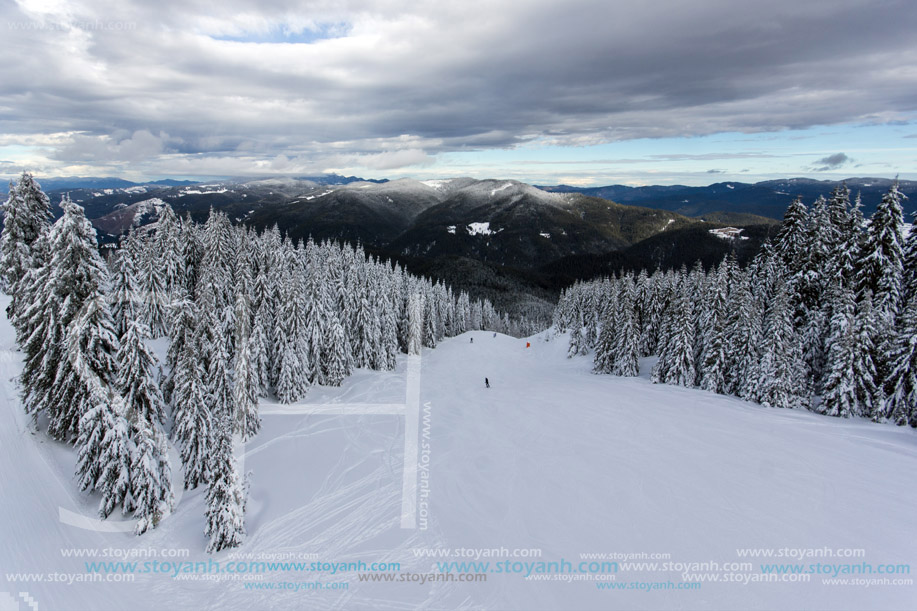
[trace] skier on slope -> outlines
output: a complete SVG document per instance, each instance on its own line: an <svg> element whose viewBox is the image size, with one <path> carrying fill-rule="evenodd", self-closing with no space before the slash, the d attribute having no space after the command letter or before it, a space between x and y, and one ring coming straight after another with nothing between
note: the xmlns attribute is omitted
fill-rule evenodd
<svg viewBox="0 0 917 611"><path fill-rule="evenodd" d="M485 377L485 384L486 388L490 388L490 386L488 378Z"/></svg>

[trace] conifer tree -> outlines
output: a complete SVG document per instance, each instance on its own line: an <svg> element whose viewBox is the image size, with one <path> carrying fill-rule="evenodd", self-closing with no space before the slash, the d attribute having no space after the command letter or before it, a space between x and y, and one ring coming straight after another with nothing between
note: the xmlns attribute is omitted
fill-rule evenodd
<svg viewBox="0 0 917 611"><path fill-rule="evenodd" d="M885 408L885 416L897 425L909 425L917 428L917 304L909 304L903 314L890 359L892 367L888 382L890 391Z"/></svg>
<svg viewBox="0 0 917 611"><path fill-rule="evenodd" d="M346 340L343 329L336 316L332 315L328 328L328 335L325 341L327 352L323 360L324 366L324 377L327 384L331 386L340 386L344 378L350 373L347 356L349 349L345 344Z"/></svg>
<svg viewBox="0 0 917 611"><path fill-rule="evenodd" d="M600 329L593 359L593 369L594 373L610 374L614 373L617 360L617 345L615 327L616 314L612 306L606 309ZM572 337L571 340L571 352L576 353L572 349ZM567 356L573 356L569 352Z"/></svg>
<svg viewBox="0 0 917 611"><path fill-rule="evenodd" d="M747 384L756 370L759 358L758 352L761 339L761 320L758 306L753 296L750 285L753 279L747 277L737 284L730 315L727 319L726 342L726 353L730 355L726 378L727 393L746 398Z"/></svg>
<svg viewBox="0 0 917 611"><path fill-rule="evenodd" d="M701 328L706 338L699 363L700 383L701 388L722 394L726 392L727 377L727 361L726 348L728 277L729 270L727 262L724 260L714 275L708 294L709 301L703 311Z"/></svg>
<svg viewBox="0 0 917 611"><path fill-rule="evenodd" d="M144 248L140 261L136 262L139 285L139 294L138 305L141 310L141 321L147 325L152 336L159 337L164 334L170 302L165 283L159 266L160 262L156 252L151 248Z"/></svg>
<svg viewBox="0 0 917 611"><path fill-rule="evenodd" d="M801 264L806 258L808 210L800 197L796 197L785 212L782 224L775 240L775 250L788 270L794 275L801 270Z"/></svg>
<svg viewBox="0 0 917 611"><path fill-rule="evenodd" d="M655 367L652 381L689 387L693 386L696 374L694 355L695 330L693 301L688 289L688 285L683 276L671 312L671 331L666 343L665 352L657 362L658 371Z"/></svg>
<svg viewBox="0 0 917 611"><path fill-rule="evenodd" d="M806 406L807 402L805 390L801 375L802 361L801 354L793 322L793 314L787 285L782 278L777 280L776 292L767 309L764 326L764 334L760 360L755 370L757 377L756 384L749 387L749 397L769 407L786 408L796 408Z"/></svg>
<svg viewBox="0 0 917 611"><path fill-rule="evenodd" d="M212 451L213 441L212 437L213 426L207 393L204 367L195 341L190 341L185 343L176 363L175 386L172 394L174 425L172 431L173 439L178 443L184 471L184 488L191 489L209 480L209 466L208 457Z"/></svg>
<svg viewBox="0 0 917 611"><path fill-rule="evenodd" d="M911 230L905 239L904 252L902 285L903 289L902 300L902 306L904 307L917 301L917 232L914 228L917 223L917 212L915 212L912 221L912 226Z"/></svg>
<svg viewBox="0 0 917 611"><path fill-rule="evenodd" d="M866 417L873 418L877 412L881 412L884 401L883 389L877 382L878 378L875 362L877 350L876 344L879 328L872 302L871 294L867 291L862 300L856 306L856 312L854 332L854 340L855 344L853 370L853 379L856 398L860 414Z"/></svg>
<svg viewBox="0 0 917 611"><path fill-rule="evenodd" d="M640 344L639 331L636 320L634 304L634 296L632 287L629 282L627 287L622 291L620 303L620 321L615 338L616 350L616 357L613 369L613 374L621 376L639 376L639 348Z"/></svg>
<svg viewBox="0 0 917 611"><path fill-rule="evenodd" d="M157 426L152 426L140 419L137 423L136 437L131 458L131 493L134 509L134 517L138 519L135 529L135 534L139 535L157 526L162 517L172 508L173 498L171 486L171 472L165 443Z"/></svg>
<svg viewBox="0 0 917 611"><path fill-rule="evenodd" d="M237 295L236 306L236 315L237 331L236 348L237 352L234 363L233 391L234 413L234 430L240 432L244 440L254 436L260 429L260 419L258 415L258 394L260 382L258 373L255 366L253 338L248 329L248 322L249 318L247 297L241 292Z"/></svg>
<svg viewBox="0 0 917 611"><path fill-rule="evenodd" d="M225 420L217 427L215 448L210 459L210 480L206 497L206 524L204 533L209 539L206 552L211 553L239 546L244 540L245 533L244 520L245 501L244 494L236 469L232 446L231 425Z"/></svg>
<svg viewBox="0 0 917 611"><path fill-rule="evenodd" d="M117 335L120 339L126 334L129 321L140 319L138 306L139 296L139 288L134 267L134 260L126 248L120 248L116 256L115 263L115 272L112 284L112 291L110 299L110 308Z"/></svg>
<svg viewBox="0 0 917 611"><path fill-rule="evenodd" d="M50 201L32 175L24 172L15 186L11 181L7 201L2 205L3 229L0 235L0 286L13 297L9 314L15 315L19 309L21 287L17 286L29 271L42 262L36 260L33 246L40 236L50 228L52 215Z"/></svg>
<svg viewBox="0 0 917 611"><path fill-rule="evenodd" d="M901 200L907 198L899 191L897 181L883 197L870 221L866 239L859 263L858 288L860 296L867 290L872 292L874 305L881 320L893 321L899 309L902 295L902 282L904 254L903 249L904 238L902 233L903 223Z"/></svg>
<svg viewBox="0 0 917 611"><path fill-rule="evenodd" d="M577 309L574 321L572 326L567 356L569 358L583 353L586 349L583 334L583 314L581 309Z"/></svg>
<svg viewBox="0 0 917 611"><path fill-rule="evenodd" d="M422 345L423 321L423 312L424 308L422 295L416 292L412 292L409 298L408 315L409 313L408 338L408 354L420 354Z"/></svg>
<svg viewBox="0 0 917 611"><path fill-rule="evenodd" d="M31 295L31 301L19 314L21 329L30 331L21 344L26 357L21 379L26 412L35 416L46 412L49 417L49 434L60 439L73 439L78 433L79 419L91 406L90 391L74 366L86 367L102 380L103 384L110 383L114 374L117 340L103 290L107 285L106 267L96 249L95 232L83 213L83 209L65 198L61 204L65 214L49 230L47 239L49 258L44 266L34 271L35 293Z"/></svg>
<svg viewBox="0 0 917 611"><path fill-rule="evenodd" d="M116 385L124 398L127 411L126 415L131 422L141 422L148 427L160 427L164 419L164 401L156 377L156 359L145 343L149 338L147 325L132 319L127 324L127 329L117 354L118 370Z"/></svg>

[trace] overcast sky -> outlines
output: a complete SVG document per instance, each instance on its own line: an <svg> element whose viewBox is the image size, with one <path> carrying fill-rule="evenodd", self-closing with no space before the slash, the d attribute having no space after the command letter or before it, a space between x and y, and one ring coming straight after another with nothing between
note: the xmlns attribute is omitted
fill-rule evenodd
<svg viewBox="0 0 917 611"><path fill-rule="evenodd" d="M467 176L517 179L540 184L693 184L790 176L917 176L917 1L780 0L598 1L358 0L221 0L17 0L0 3L0 133L0 176L28 169L40 175L121 176L127 178L305 175L333 172L378 178Z"/></svg>

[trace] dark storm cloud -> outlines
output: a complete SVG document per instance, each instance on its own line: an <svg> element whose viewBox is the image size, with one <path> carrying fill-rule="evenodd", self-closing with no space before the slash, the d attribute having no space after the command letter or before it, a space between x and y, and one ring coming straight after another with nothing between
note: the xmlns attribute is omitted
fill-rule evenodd
<svg viewBox="0 0 917 611"><path fill-rule="evenodd" d="M836 153L822 158L815 162L815 166L811 169L815 171L827 171L837 169L852 161L854 161L844 153Z"/></svg>
<svg viewBox="0 0 917 611"><path fill-rule="evenodd" d="M898 122L917 109L917 72L911 69L917 62L917 47L911 42L917 15L910 0L867 3L857 1L738 3L731 0L680 2L535 1L523 3L466 2L423 5L405 0L330 2L185 2L71 2L63 15L24 0L0 9L0 22L39 24L31 29L8 27L3 45L9 55L0 67L0 129L9 134L76 134L49 145L50 157L62 163L146 163L165 172L223 165L232 173L256 160L297 171L387 154L385 164L424 159L439 152L513 146L536 139L552 144L582 145L636 138L702 135L726 131L756 132L848 122ZM279 30L315 44L257 44ZM94 21L100 26L61 28L61 24Z"/></svg>

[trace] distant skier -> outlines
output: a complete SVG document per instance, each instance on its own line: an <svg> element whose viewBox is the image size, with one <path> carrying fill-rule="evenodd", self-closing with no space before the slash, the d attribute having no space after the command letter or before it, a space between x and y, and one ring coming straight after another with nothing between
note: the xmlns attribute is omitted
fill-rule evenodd
<svg viewBox="0 0 917 611"><path fill-rule="evenodd" d="M490 388L490 386L488 378L485 377L485 384L486 388Z"/></svg>
<svg viewBox="0 0 917 611"><path fill-rule="evenodd" d="M470 343L473 343L473 337L470 338Z"/></svg>
<svg viewBox="0 0 917 611"><path fill-rule="evenodd" d="M497 337L497 333L495 331L493 334L493 338L496 338Z"/></svg>

